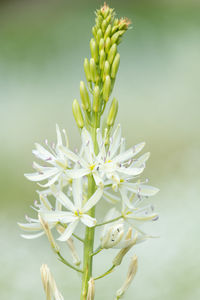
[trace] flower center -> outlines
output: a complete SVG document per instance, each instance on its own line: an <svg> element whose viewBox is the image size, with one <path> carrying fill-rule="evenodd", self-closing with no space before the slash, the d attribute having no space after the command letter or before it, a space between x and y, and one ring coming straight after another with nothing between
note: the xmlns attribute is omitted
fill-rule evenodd
<svg viewBox="0 0 200 300"><path fill-rule="evenodd" d="M82 213L77 209L74 213L76 214L74 215L78 217L81 216Z"/></svg>

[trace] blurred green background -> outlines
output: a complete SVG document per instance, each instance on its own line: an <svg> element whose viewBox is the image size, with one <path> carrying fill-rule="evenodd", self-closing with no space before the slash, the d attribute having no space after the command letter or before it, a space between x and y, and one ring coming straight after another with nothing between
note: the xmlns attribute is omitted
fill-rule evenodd
<svg viewBox="0 0 200 300"><path fill-rule="evenodd" d="M195 300L200 299L199 213L200 209L199 189L200 145L200 103L199 94L200 62L200 2L191 0L186 1L119 1L109 1L110 6L115 8L119 16L126 16L133 21L133 29L129 30L120 46L121 62L119 73L113 94L119 99L120 105L118 120L121 124L129 146L146 140L146 151L150 151L152 155L147 165L145 176L150 179L150 183L161 189L160 193L152 200L160 213L160 221L146 227L149 232L160 235L160 239L151 240L133 249L139 258L139 270L134 282L123 299L160 300ZM46 138L52 142L55 138L55 122L67 129L72 149L79 144L79 134L72 116L71 104L74 97L79 97L79 81L84 78L82 62L84 58L89 56L89 41L94 20L94 10L101 5L103 1L52 1L0 1L0 112L1 128L0 132L1 150L0 160L1 174L0 247L1 251L0 260L0 299L27 300L44 299L39 270L41 263L47 263L55 277L59 287L66 299L79 299L80 278L57 262L45 238L29 241L22 239L16 221L23 221L26 213L33 216L30 207L36 197L35 189L38 187L24 178L23 174L32 170L32 150L35 142L42 142ZM96 299L111 299L125 278L131 254L129 254L120 268L111 276L96 282ZM96 258L95 274L99 274L110 266L114 251L110 250ZM70 257L66 246L65 249L66 257Z"/></svg>

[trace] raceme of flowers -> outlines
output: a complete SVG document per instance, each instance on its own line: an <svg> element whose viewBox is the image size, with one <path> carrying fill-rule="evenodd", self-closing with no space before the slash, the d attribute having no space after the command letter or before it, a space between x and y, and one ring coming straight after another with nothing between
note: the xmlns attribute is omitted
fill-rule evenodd
<svg viewBox="0 0 200 300"><path fill-rule="evenodd" d="M98 154L95 154L94 146L92 138L87 129L83 128L81 133L82 143L79 151L74 152L70 150L67 136L65 130L63 130L63 137L57 124L56 126L57 138L57 143L50 146L46 140L46 147L36 144L36 148L33 152L37 159L43 162L43 166L35 162L32 165L37 172L25 175L29 180L37 182L45 190L39 191L39 203L35 200L34 207L40 217L48 223L51 229L59 224L63 226L64 229L58 238L61 242L69 239L75 231L78 226L82 225L90 227L97 226L100 222L88 215L88 211L100 201L107 201L113 205L103 222L111 222L104 227L101 242L103 248L124 247L130 243L133 229L140 234L138 241L143 240L147 235L141 230L140 225L147 221L152 221L157 220L158 216L153 207L149 202L149 197L155 195L159 190L140 181L139 176L144 170L146 162L149 157L149 152L137 157L138 153L143 149L145 143L138 144L126 150L125 141L121 133L121 127L119 124L107 143L109 132L97 129ZM28 238L35 238L45 234L39 218L35 219L26 217L28 222L23 224L19 223L20 227L28 233L22 236ZM96 183L96 191L87 201L87 175L91 175ZM129 226L125 235L124 226ZM53 202L49 200L49 196L54 198ZM115 212L113 215L113 207Z"/></svg>

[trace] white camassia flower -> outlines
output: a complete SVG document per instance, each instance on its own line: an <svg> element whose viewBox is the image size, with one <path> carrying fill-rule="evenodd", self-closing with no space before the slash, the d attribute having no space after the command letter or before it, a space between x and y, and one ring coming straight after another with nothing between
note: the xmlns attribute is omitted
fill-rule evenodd
<svg viewBox="0 0 200 300"><path fill-rule="evenodd" d="M68 225L64 232L64 233L57 239L61 241L65 241L70 238L75 229L80 221L85 225L89 227L93 227L96 223L96 219L91 217L87 213L92 207L96 205L101 198L103 193L103 189L99 188L96 191L91 197L85 204L83 202L82 179L74 179L72 185L73 203L62 191L57 191L55 195L57 199L68 211L59 211L45 212L41 214L45 221L52 223L57 222L64 224L68 224Z"/></svg>
<svg viewBox="0 0 200 300"><path fill-rule="evenodd" d="M28 223L22 223L18 222L19 227L23 230L29 233L30 234L22 234L21 236L24 238L29 239L33 239L41 236L45 234L45 232L39 218L35 219L28 217L26 217L26 221L27 219ZM39 204L36 200L35 203L35 207L32 208L38 212L39 213L40 212L53 211L54 209L51 204L48 200L46 196L42 195L38 195L40 196L40 202ZM49 228L52 229L56 224L56 222L49 222ZM38 233L33 233L36 232Z"/></svg>
<svg viewBox="0 0 200 300"><path fill-rule="evenodd" d="M65 183L67 183L68 178L65 174L66 169L70 167L71 167L70 162L66 157L61 150L60 146L63 146L63 142L61 133L59 128L57 124L56 126L57 140L57 144L52 146L51 148L50 144L49 146L47 141L46 144L50 150L46 150L44 147L37 143L35 144L36 148L37 149L32 151L35 156L39 159L50 165L51 166L42 166L35 162L33 162L33 166L36 171L35 173L25 174L25 177L32 181L40 182L41 181L48 180L46 184L39 184L43 187L48 187L56 182L63 179L62 178L63 174ZM63 132L65 139L65 147L68 148L68 139L65 131L63 128Z"/></svg>
<svg viewBox="0 0 200 300"><path fill-rule="evenodd" d="M69 177L75 178L79 178L92 173L95 181L98 186L104 185L104 180L109 179L114 183L120 183L120 178L123 176L132 177L141 174L144 169L144 165L141 164L137 166L132 163L133 157L141 151L146 143L141 143L125 151L124 148L124 140L121 136L121 127L122 126L118 125L113 135L110 139L110 145L108 150L106 150L106 136L103 140L101 130L97 128L97 140L99 149L99 153L95 155L94 147L91 135L84 127L82 130L82 141L83 153L82 157L74 154L73 157L67 148L61 146L61 148L65 154L67 158L73 160L74 162L79 164L80 168L75 169L71 170L67 170L66 173Z"/></svg>
<svg viewBox="0 0 200 300"><path fill-rule="evenodd" d="M117 221L104 225L100 239L101 243L101 248L107 249L111 248L120 249L130 246L135 238L136 230L134 233L132 227L127 227L126 224L122 218L121 220ZM104 221L108 221L120 216L120 213L114 208L112 208L108 213L105 218ZM137 234L137 238L135 242L135 244L137 244L145 240L151 236Z"/></svg>

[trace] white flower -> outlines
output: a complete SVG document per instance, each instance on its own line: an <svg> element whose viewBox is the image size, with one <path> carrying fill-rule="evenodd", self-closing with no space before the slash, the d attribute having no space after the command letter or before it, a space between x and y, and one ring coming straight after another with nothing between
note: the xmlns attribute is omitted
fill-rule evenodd
<svg viewBox="0 0 200 300"><path fill-rule="evenodd" d="M55 195L57 199L68 211L57 211L57 210L50 212L45 212L40 214L46 221L51 223L58 222L65 224L69 224L64 232L64 233L57 239L61 241L65 241L70 238L75 229L80 221L85 225L89 227L93 227L96 223L96 219L91 217L86 213L94 206L95 206L102 196L103 192L102 188L98 188L88 201L84 204L83 200L82 183L82 179L77 179L73 181L72 187L72 191L74 203L66 196L63 192L59 191Z"/></svg>
<svg viewBox="0 0 200 300"><path fill-rule="evenodd" d="M19 227L23 230L29 233L30 234L22 234L21 236L24 238L29 239L33 239L41 236L45 234L45 232L41 223L40 222L39 218L35 219L26 216L26 219L28 223L22 223L18 222ZM35 201L35 207L32 208L38 212L38 213L41 212L52 211L53 209L53 208L45 195L40 195L40 203L37 203L37 201ZM54 222L50 222L49 225L50 229L51 229L57 224ZM36 233L32 234L34 233L32 232L38 232Z"/></svg>
<svg viewBox="0 0 200 300"><path fill-rule="evenodd" d="M103 186L105 180L110 179L114 183L120 183L120 178L125 176L128 177L133 177L141 174L144 168L144 163L136 164L132 161L133 157L141 151L145 144L141 143L125 151L124 146L124 140L121 136L121 127L119 124L110 140L110 144L108 150L106 148L106 133L104 140L100 129L97 129L97 139L99 151L97 155L95 155L94 147L91 135L84 127L82 130L82 141L83 153L82 158L75 154L72 156L69 152L67 148L61 147L67 158L72 160L76 163L78 163L80 167L76 169L71 170L67 170L66 173L69 177L75 178L79 178L89 174L93 174L94 180L98 186Z"/></svg>
<svg viewBox="0 0 200 300"><path fill-rule="evenodd" d="M36 171L35 173L25 174L25 175L29 180L39 182L44 180L48 180L46 184L39 184L43 187L48 187L56 182L63 179L62 178L64 173L64 184L67 184L68 180L70 181L70 179L65 174L66 169L70 167L70 162L63 153L60 148L60 146L63 146L63 142L61 133L59 128L57 124L56 126L57 138L57 144L52 146L51 148L50 144L49 146L47 141L46 144L50 150L46 150L44 147L37 143L35 145L37 150L33 150L33 154L39 159L45 162L45 164L49 164L51 166L42 166L35 162L33 162L33 168L37 170ZM65 131L63 128L63 132L65 139L65 144L67 148L68 146L68 139Z"/></svg>

